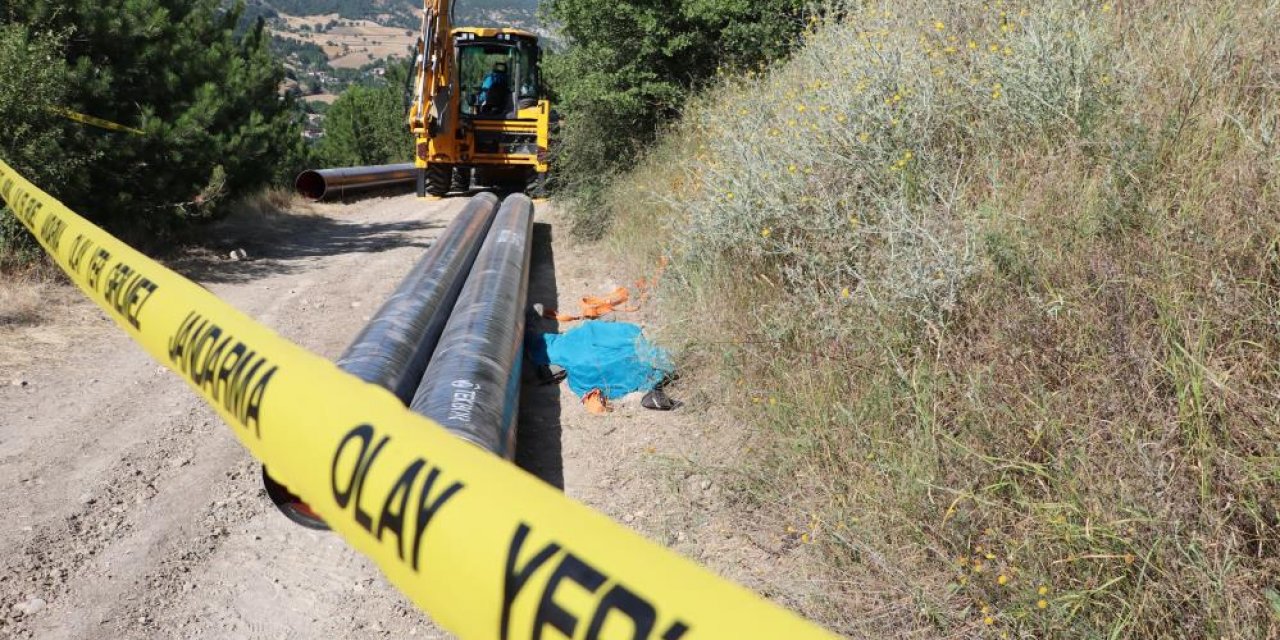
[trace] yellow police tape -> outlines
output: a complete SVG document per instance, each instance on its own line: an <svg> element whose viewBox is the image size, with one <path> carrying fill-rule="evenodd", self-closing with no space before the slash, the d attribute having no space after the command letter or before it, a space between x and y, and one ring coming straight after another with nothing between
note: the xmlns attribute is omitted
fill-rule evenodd
<svg viewBox="0 0 1280 640"><path fill-rule="evenodd" d="M130 127L92 116L84 114L62 107L51 106L46 108L51 112L66 117L71 120L94 126L108 130L131 133L137 135L145 135L145 132L139 129Z"/></svg>
<svg viewBox="0 0 1280 640"><path fill-rule="evenodd" d="M825 631L625 529L494 456L448 434L444 429L407 410L391 393L358 380L251 320L196 284L150 260L66 208L0 161L0 196L76 284L157 360L179 374L223 417L246 447L350 544L376 562L395 585L446 628L464 638L617 638L689 639L698 638L826 638Z"/></svg>

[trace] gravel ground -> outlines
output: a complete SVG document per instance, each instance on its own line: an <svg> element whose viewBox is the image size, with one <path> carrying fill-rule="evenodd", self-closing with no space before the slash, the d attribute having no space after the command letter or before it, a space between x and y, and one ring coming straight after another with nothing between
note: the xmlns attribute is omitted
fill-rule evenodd
<svg viewBox="0 0 1280 640"><path fill-rule="evenodd" d="M449 637L388 584L374 566L333 535L299 529L277 514L262 492L258 467L215 415L173 374L161 368L69 287L42 285L45 311L35 320L0 327L0 510L0 638L188 638ZM740 436L731 429L713 427L708 413L687 408L673 413L645 412L633 397L604 417L589 415L566 388L529 385L521 398L521 466L636 530L792 606L806 589L792 570L794 545L727 501L718 471L733 460ZM298 210L247 223L227 222L214 230L218 237L170 263L251 316L312 351L334 359L464 204L462 199L426 202L407 196L368 199L346 204L297 205ZM573 310L579 297L613 290L610 267L559 232L554 210L540 204L530 301ZM248 260L229 260L232 249L245 249Z"/></svg>

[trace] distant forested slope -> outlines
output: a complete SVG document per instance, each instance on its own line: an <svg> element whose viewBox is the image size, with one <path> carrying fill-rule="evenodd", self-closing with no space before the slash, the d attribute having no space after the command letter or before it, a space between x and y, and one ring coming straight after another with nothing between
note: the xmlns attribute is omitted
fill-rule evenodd
<svg viewBox="0 0 1280 640"><path fill-rule="evenodd" d="M319 15L337 13L343 18L372 20L390 26L415 27L419 22L421 3L410 0L253 0L248 4L292 15ZM528 27L535 25L538 0L459 0L457 6L457 17L460 24L492 24L495 17L501 20L505 25Z"/></svg>

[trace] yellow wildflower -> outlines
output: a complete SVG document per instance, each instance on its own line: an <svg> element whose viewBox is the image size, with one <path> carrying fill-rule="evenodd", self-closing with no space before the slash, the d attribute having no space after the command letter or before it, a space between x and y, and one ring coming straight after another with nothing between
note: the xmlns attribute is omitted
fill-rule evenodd
<svg viewBox="0 0 1280 640"><path fill-rule="evenodd" d="M770 227L766 227L761 230L761 236L766 239L771 238L772 231ZM770 404L776 404L776 400L770 397Z"/></svg>
<svg viewBox="0 0 1280 640"><path fill-rule="evenodd" d="M1044 599L1040 599L1037 603L1037 607L1040 609L1046 609L1048 606L1048 602Z"/></svg>
<svg viewBox="0 0 1280 640"><path fill-rule="evenodd" d="M940 21L935 21L933 26L936 31L942 31L946 28L944 22Z"/></svg>
<svg viewBox="0 0 1280 640"><path fill-rule="evenodd" d="M1002 586L1007 584L1009 581L1009 576L1001 574L997 579L997 583Z"/></svg>

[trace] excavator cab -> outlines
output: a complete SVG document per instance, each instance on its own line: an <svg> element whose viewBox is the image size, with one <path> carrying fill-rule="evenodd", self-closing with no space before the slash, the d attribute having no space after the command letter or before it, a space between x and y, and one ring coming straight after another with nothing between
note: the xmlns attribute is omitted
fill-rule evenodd
<svg viewBox="0 0 1280 640"><path fill-rule="evenodd" d="M540 49L535 38L512 37L505 39L477 39L460 41L457 57L463 95L462 112L464 117L511 120L519 118L519 109L536 107L542 97L539 70Z"/></svg>

